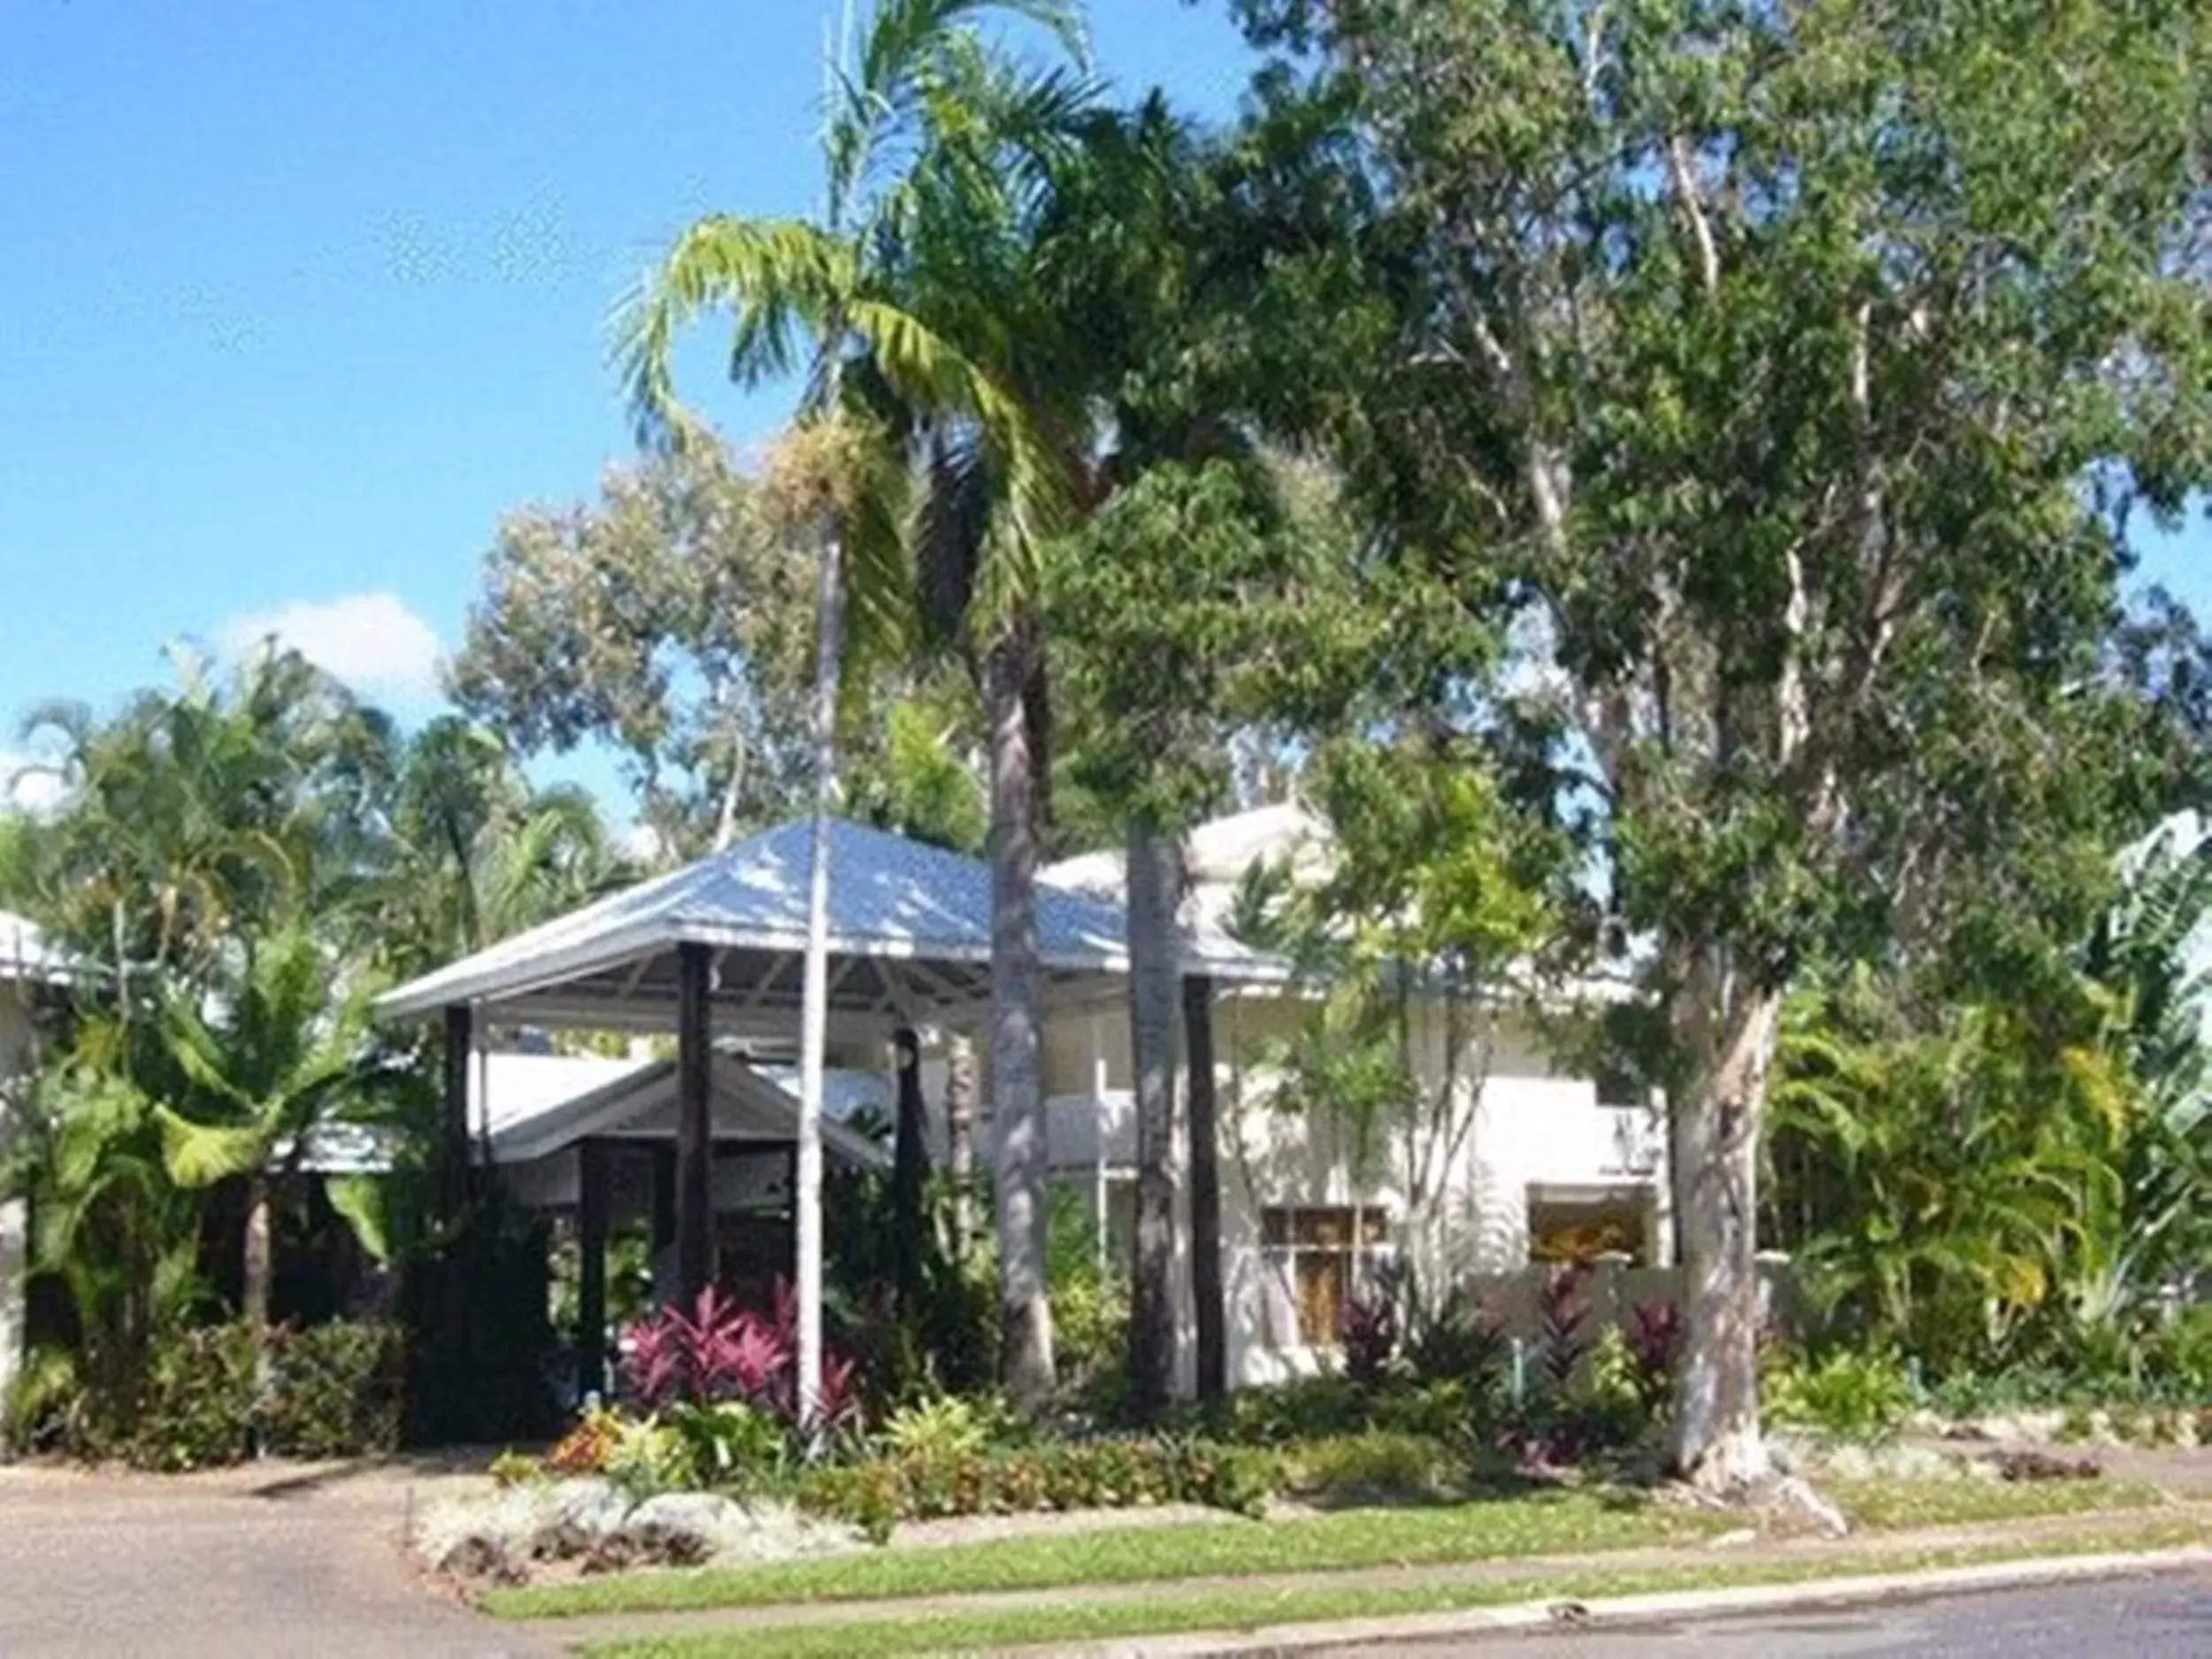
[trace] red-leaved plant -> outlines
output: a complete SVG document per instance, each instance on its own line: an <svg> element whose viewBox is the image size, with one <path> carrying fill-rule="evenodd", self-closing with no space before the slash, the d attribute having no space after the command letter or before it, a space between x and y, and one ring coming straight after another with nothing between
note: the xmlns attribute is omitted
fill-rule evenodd
<svg viewBox="0 0 2212 1659"><path fill-rule="evenodd" d="M1657 1410L1671 1394L1682 1334L1680 1312L1672 1301L1654 1297L1633 1305L1624 1333L1635 1367L1637 1389L1647 1409Z"/></svg>
<svg viewBox="0 0 2212 1659"><path fill-rule="evenodd" d="M632 1325L625 1333L622 1379L626 1394L650 1411L676 1404L704 1405L736 1400L771 1412L787 1423L795 1422L797 1296L787 1280L778 1279L769 1314L741 1305L710 1285L689 1309L673 1303ZM860 1406L853 1385L855 1365L848 1356L825 1351L816 1426L831 1432L853 1425Z"/></svg>

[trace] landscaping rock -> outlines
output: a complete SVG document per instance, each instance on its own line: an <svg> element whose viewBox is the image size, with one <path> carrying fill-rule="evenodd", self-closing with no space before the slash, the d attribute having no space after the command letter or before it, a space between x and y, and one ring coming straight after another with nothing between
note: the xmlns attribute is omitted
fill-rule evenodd
<svg viewBox="0 0 2212 1659"><path fill-rule="evenodd" d="M629 1497L611 1482L598 1477L567 1479L541 1488L550 1511L550 1524L575 1533L590 1543L619 1532L632 1517L633 1507Z"/></svg>

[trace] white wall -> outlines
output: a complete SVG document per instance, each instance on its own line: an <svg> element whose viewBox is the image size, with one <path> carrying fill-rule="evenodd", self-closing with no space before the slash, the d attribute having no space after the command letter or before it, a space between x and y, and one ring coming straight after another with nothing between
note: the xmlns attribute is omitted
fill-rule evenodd
<svg viewBox="0 0 2212 1659"><path fill-rule="evenodd" d="M1270 1077L1251 1061L1268 1039L1294 1031L1302 1014L1294 996L1223 996L1216 1009L1221 1108L1224 1272L1232 1380L1242 1386L1312 1372L1330 1358L1298 1342L1288 1285L1261 1247L1261 1211L1272 1206L1380 1206L1390 1214L1394 1243L1432 1279L1507 1271L1527 1262L1530 1187L1624 1193L1647 1203L1664 1193L1663 1164L1654 1160L1663 1141L1647 1131L1645 1112L1601 1106L1591 1079L1556 1075L1532 1031L1509 1028L1499 1033L1467 1133L1451 1152L1448 1135L1427 1141L1427 1192L1416 1217L1410 1187L1415 1139L1398 1133L1368 1150L1363 1178L1356 1178L1356 1149L1341 1125L1269 1109ZM1125 1018L1063 1018L1048 1031L1045 1045L1048 1148L1056 1168L1066 1171L1133 1164L1134 1136ZM1424 1072L1440 1082L1443 1073L1441 1018L1433 1018L1416 1033ZM1192 1374L1187 1317L1183 1376ZM1463 1094L1476 1096L1474 1084L1463 1077Z"/></svg>
<svg viewBox="0 0 2212 1659"><path fill-rule="evenodd" d="M23 1275L27 1254L27 1210L23 1202L0 1202L0 1398L4 1398L19 1371L23 1358L24 1319ZM30 1012L20 984L0 980L0 1149L5 1147L12 1125L6 1120L5 1082L27 1066L32 1040Z"/></svg>

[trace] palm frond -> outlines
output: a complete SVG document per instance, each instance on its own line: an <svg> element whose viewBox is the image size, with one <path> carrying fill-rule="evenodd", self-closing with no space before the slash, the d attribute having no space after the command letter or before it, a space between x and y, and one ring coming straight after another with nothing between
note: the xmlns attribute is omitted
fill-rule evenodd
<svg viewBox="0 0 2212 1659"><path fill-rule="evenodd" d="M678 237L660 264L619 303L614 319L612 350L641 442L659 443L696 429L673 390L672 354L676 337L704 311L726 310L734 319L730 364L732 378L746 386L790 373L796 366L802 334L819 349L834 347L839 311L857 275L851 247L806 221L716 215L695 222Z"/></svg>

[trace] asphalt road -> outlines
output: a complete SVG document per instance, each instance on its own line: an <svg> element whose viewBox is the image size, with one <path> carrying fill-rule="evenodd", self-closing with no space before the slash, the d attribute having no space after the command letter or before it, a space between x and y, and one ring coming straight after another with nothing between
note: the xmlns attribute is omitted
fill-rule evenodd
<svg viewBox="0 0 2212 1659"><path fill-rule="evenodd" d="M515 1659L551 1652L534 1632L509 1630L434 1597L409 1577L394 1546L415 1483L396 1471L331 1480L249 1471L165 1480L0 1469L0 1659Z"/></svg>
<svg viewBox="0 0 2212 1659"><path fill-rule="evenodd" d="M1526 1637L1475 1637L1353 1651L1380 1655L1386 1652L1484 1659L2212 1659L2212 1571L2001 1592L1845 1610L1806 1612L1586 1633L1566 1631Z"/></svg>

